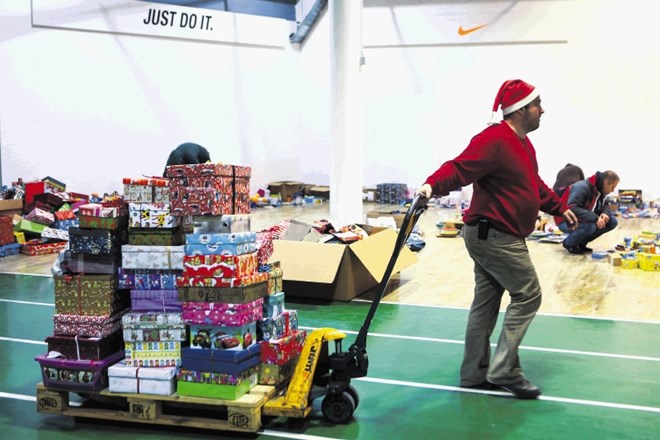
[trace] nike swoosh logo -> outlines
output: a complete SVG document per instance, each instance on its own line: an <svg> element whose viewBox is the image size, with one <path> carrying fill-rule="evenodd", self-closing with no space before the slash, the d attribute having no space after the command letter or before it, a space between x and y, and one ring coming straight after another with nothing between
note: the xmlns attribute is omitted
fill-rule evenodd
<svg viewBox="0 0 660 440"><path fill-rule="evenodd" d="M477 26L472 28L464 29L461 24L461 26L459 26L458 33L460 36L464 36L483 28L487 26L487 23L483 25Z"/></svg>

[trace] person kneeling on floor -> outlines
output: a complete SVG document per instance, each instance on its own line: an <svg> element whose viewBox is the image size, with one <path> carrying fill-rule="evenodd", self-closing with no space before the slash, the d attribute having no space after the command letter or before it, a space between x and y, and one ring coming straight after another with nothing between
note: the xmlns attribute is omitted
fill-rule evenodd
<svg viewBox="0 0 660 440"><path fill-rule="evenodd" d="M555 222L560 230L568 235L562 243L564 248L571 254L580 254L593 252L591 248L587 247L587 244L604 234L614 229L618 224L616 217L609 211L604 202L604 197L613 192L620 180L618 175L613 171L598 172L589 178L577 182L568 187L562 197L566 204L575 214L579 220L577 228L573 230L565 221L564 217L555 217Z"/></svg>

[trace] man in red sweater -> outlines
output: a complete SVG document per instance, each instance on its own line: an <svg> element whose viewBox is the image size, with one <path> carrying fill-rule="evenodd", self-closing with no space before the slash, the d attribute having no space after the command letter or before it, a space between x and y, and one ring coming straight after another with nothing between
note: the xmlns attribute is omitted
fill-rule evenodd
<svg viewBox="0 0 660 440"><path fill-rule="evenodd" d="M541 288L524 239L534 230L539 210L549 214L563 216L568 224L577 227L577 217L539 177L535 150L527 135L538 128L543 111L539 94L535 87L519 79L505 81L497 95L493 108L493 114L501 107L504 120L488 127L472 138L466 149L455 158L442 164L417 191L429 198L434 194L443 196L460 187L473 184L473 194L469 210L464 215L463 236L468 253L474 262L475 284L474 297L468 317L460 386L469 388L494 389L501 388L523 399L535 399L541 394L540 389L528 381L523 374L518 355L519 346L541 303ZM511 300L504 317L503 326L494 355L491 360L490 338L496 323L504 290L509 292Z"/></svg>

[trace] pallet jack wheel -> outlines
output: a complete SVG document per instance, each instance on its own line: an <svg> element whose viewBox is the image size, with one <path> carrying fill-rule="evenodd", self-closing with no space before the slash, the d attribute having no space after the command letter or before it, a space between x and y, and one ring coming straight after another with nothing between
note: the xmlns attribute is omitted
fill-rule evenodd
<svg viewBox="0 0 660 440"><path fill-rule="evenodd" d="M355 401L349 392L345 391L340 394L327 394L323 400L322 405L322 411L325 418L332 423L337 424L346 424L352 417L356 407Z"/></svg>
<svg viewBox="0 0 660 440"><path fill-rule="evenodd" d="M359 405L360 400L358 392L351 384L349 384L346 390L351 396L353 398L356 410Z"/></svg>

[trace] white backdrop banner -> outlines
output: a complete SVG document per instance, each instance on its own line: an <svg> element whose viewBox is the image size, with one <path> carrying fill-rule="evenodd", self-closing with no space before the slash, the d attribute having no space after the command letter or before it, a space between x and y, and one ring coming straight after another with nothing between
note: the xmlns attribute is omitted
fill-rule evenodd
<svg viewBox="0 0 660 440"><path fill-rule="evenodd" d="M290 33L295 31L295 23L283 19L172 5L142 1L118 0L32 0L32 20L34 26L135 35L140 35L250 45L282 47L289 44L288 39Z"/></svg>
<svg viewBox="0 0 660 440"><path fill-rule="evenodd" d="M504 44L539 43L566 43L568 36L563 21L570 15L570 0L560 1L470 1L461 2L440 0L436 2L422 2L413 5L407 4L396 5L396 1L378 3L364 9L363 18L363 41L365 47L384 47L438 45Z"/></svg>

